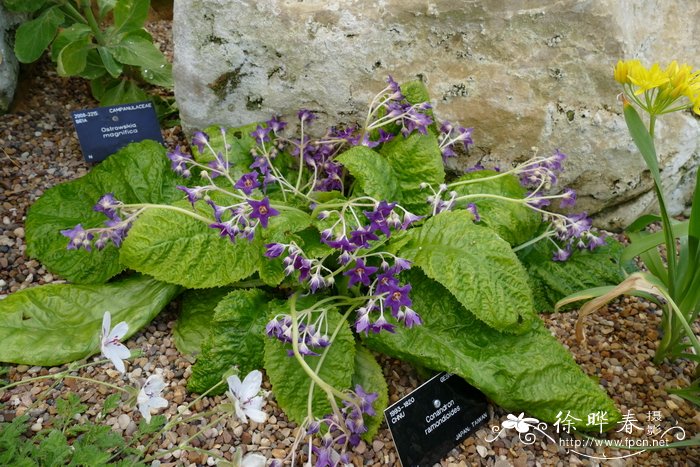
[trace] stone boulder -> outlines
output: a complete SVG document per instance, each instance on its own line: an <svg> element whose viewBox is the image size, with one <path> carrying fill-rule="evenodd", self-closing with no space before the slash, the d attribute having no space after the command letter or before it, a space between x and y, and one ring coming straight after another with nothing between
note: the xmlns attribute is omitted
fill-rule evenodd
<svg viewBox="0 0 700 467"><path fill-rule="evenodd" d="M503 166L526 158L535 150L546 154L557 148L570 155L562 182L579 192L578 209L595 214L599 227L622 228L653 205L650 177L627 132L616 95L621 91L611 76L617 59L637 57L645 63L698 60L700 45L700 3L677 0L652 0L634 3L609 0L544 2L532 0L513 1L389 0L379 1L181 0L174 4L175 61L174 66L175 92L184 126L188 131L214 124L233 126L269 118L272 114L292 115L300 107L322 112L322 123L361 121L369 98L383 87L387 74L401 82L421 78L429 88L437 117L473 127L475 144L468 155L457 160L457 169L478 163ZM700 157L700 120L689 113L664 116L657 126L658 146L672 211L680 213L689 202Z"/></svg>
<svg viewBox="0 0 700 467"><path fill-rule="evenodd" d="M19 24L26 18L26 15L20 15L6 11L0 1L0 114L7 112L13 100L18 80L19 70L19 64L14 54L14 32Z"/></svg>

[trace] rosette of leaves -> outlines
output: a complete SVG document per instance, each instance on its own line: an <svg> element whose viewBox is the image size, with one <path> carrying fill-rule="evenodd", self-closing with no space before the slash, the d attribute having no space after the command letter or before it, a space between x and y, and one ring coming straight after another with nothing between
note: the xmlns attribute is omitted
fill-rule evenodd
<svg viewBox="0 0 700 467"><path fill-rule="evenodd" d="M39 59L47 48L60 76L76 76L90 80L93 95L103 106L147 100L151 97L146 90L148 86L173 87L171 65L160 50L154 45L152 37L144 27L149 12L150 0L3 0L3 4L9 11L29 14L31 19L20 25L16 32L14 50L18 60L23 63L30 63ZM163 100L156 99L161 115L167 105Z"/></svg>

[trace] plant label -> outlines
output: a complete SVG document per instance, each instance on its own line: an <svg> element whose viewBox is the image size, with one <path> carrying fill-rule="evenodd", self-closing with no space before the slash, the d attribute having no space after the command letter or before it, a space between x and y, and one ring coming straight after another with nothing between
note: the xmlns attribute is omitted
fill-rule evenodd
<svg viewBox="0 0 700 467"><path fill-rule="evenodd" d="M100 162L130 143L150 139L164 144L160 127L152 101L145 101L133 103L75 111L71 112L84 158L88 162Z"/></svg>
<svg viewBox="0 0 700 467"><path fill-rule="evenodd" d="M487 421L488 417L486 399L484 395L461 378L453 374L442 372L429 380L405 397L387 408L384 413L389 428L401 462L404 467L432 465L437 462L448 452Z"/></svg>

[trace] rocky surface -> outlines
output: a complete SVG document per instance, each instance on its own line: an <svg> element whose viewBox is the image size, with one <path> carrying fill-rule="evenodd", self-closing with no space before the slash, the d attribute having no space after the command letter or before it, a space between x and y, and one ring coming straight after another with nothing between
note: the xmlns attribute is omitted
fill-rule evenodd
<svg viewBox="0 0 700 467"><path fill-rule="evenodd" d="M95 106L84 80L58 78L51 64L43 60L26 79L27 86L12 113L0 118L0 296L61 279L24 254L24 223L27 207L52 185L81 176L91 168L82 159L69 111ZM577 312L542 316L552 333L571 350L583 370L605 388L624 414L630 409L643 429L659 414L658 426L666 429L678 424L690 438L700 434L700 415L694 406L668 393L667 388L688 385L693 371L689 363L652 365L651 359L658 340L659 312L653 306L634 300L622 300L587 318L588 341L584 346L575 341L573 328ZM630 451L587 447L575 451L559 444L559 435L550 427L546 432L554 441L539 433L532 445L525 444L512 432L491 443L491 428L507 420L507 413L491 405L489 423L450 452L438 465L445 467L480 466L532 466L599 465L700 465L700 448L691 448L646 452L624 459L600 460L601 456L616 457L634 454ZM271 395L264 409L271 415L266 424L242 424L230 416L215 422L202 433L189 444L206 452L180 450L158 455L193 435L203 425L194 423L179 425L147 449L159 458L161 466L199 466L215 464L217 455L230 460L233 449L261 453L269 459L287 456L297 427L288 421ZM167 384L163 394L170 404L162 413L172 419L196 398L185 390L193 358L179 354L173 345L172 328L177 316L172 307L127 342L128 347L142 353L127 363L127 374L121 378L110 364L96 364L97 358L72 376L87 377L123 386L140 385L155 368L161 368ZM112 392L105 387L69 378L51 390L52 381L44 380L0 391L0 422L30 412L32 432L51 426L56 409L55 401L73 391L89 408L83 418L108 424L115 431L129 438L141 418L137 410L123 399L121 406L99 418L105 398ZM362 442L352 456L352 464L374 466L399 465L388 429L384 423L373 442ZM396 402L424 381L412 367L395 359L379 358L389 385L390 402ZM66 366L53 368L6 365L7 373L0 377L13 382L64 370ZM226 398L209 396L186 409L200 415L218 406ZM168 22L151 25L158 40L167 50L170 30ZM606 439L652 439L638 430L629 436L623 431L604 434ZM176 128L163 131L168 146L183 142L182 132Z"/></svg>
<svg viewBox="0 0 700 467"><path fill-rule="evenodd" d="M381 2L260 0L255 2L232 0L185 0L175 3L175 88L185 129L197 129L213 123L235 126L306 108L320 111L326 123L363 121L367 101L382 88L387 74L402 82L419 77L428 85L438 117L474 127L475 148L459 164L470 166L481 160L488 166L503 164L530 156L532 146L546 153L558 148L571 156L563 182L578 191L580 208L596 215L598 225L608 228L626 226L653 203L651 180L627 133L615 95L620 92L612 78L612 68L618 59L636 57L646 62L691 61L698 58L689 51L700 49L700 4L680 0L647 2L633 5L615 0L540 2L507 2L386 0ZM689 114L664 117L657 133L666 186L673 187L669 205L674 212L681 212L689 201L700 156L700 121Z"/></svg>
<svg viewBox="0 0 700 467"><path fill-rule="evenodd" d="M13 50L14 42L14 31L26 16L8 12L0 2L0 114L5 113L9 108L14 96L17 85L19 70L19 64Z"/></svg>

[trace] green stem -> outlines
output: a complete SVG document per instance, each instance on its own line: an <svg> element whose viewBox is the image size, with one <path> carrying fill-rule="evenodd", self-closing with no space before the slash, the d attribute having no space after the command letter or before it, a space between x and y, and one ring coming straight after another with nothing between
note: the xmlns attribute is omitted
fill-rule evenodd
<svg viewBox="0 0 700 467"><path fill-rule="evenodd" d="M105 42L104 36L94 15L90 4L87 4L84 9L85 16L87 20L87 23L90 27L99 45L107 45Z"/></svg>
<svg viewBox="0 0 700 467"><path fill-rule="evenodd" d="M84 24L88 24L88 20L68 1L66 1L59 4L64 13L71 17L76 21Z"/></svg>
<svg viewBox="0 0 700 467"><path fill-rule="evenodd" d="M540 235L536 237L531 239L524 243L512 248L512 252L516 252L526 248L538 242L543 239L551 236L553 231L549 228Z"/></svg>
<svg viewBox="0 0 700 467"><path fill-rule="evenodd" d="M144 204L127 204L123 207L146 208L144 209L153 208L170 210L182 213L196 219L206 223L211 223L212 219L202 216L192 211L186 209L171 205L143 203Z"/></svg>
<svg viewBox="0 0 700 467"><path fill-rule="evenodd" d="M201 428L194 434L190 436L186 439L182 441L177 445L165 451L158 451L152 455L144 457L144 462L147 463L151 462L156 459L174 451L179 450L187 449L186 444L204 432L205 430L214 425L227 416L227 414L223 414L205 425ZM143 451L146 452L146 447Z"/></svg>
<svg viewBox="0 0 700 467"><path fill-rule="evenodd" d="M289 298L290 306L290 313L292 320L292 347L294 355L302 368L313 381L332 398L334 395L339 398L345 399L347 396L332 386L327 383L317 375L315 371L311 368L300 353L298 341L299 337L298 322L296 308L296 301L298 296L298 292L293 295Z"/></svg>

